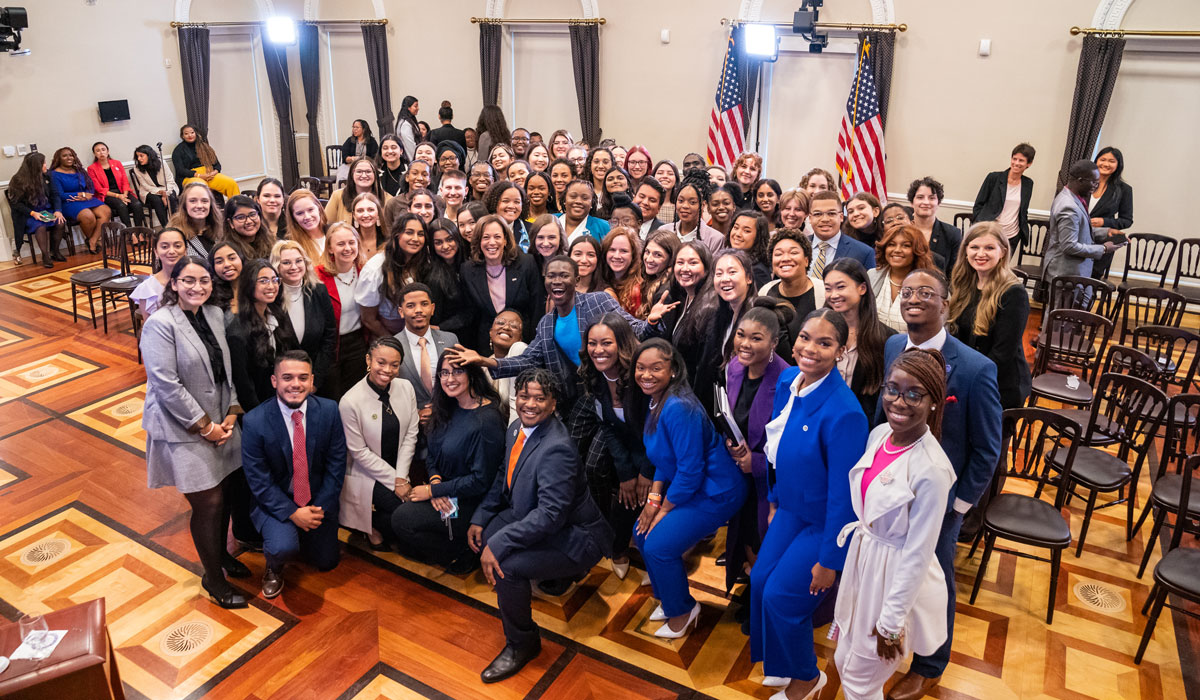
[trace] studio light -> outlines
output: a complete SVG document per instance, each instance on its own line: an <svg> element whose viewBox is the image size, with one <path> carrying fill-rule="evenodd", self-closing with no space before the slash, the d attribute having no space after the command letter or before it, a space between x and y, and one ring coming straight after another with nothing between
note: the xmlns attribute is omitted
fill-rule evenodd
<svg viewBox="0 0 1200 700"><path fill-rule="evenodd" d="M774 62L778 56L778 41L774 25L768 24L760 24L748 23L743 25L746 54L768 62Z"/></svg>
<svg viewBox="0 0 1200 700"><path fill-rule="evenodd" d="M277 44L290 45L296 43L297 37L296 26L295 22L291 18L278 16L267 18L266 25L266 31L268 40L272 43Z"/></svg>

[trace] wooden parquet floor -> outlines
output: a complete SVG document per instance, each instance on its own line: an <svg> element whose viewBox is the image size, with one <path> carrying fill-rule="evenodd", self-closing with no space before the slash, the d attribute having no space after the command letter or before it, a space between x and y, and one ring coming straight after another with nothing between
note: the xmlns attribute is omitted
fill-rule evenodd
<svg viewBox="0 0 1200 700"><path fill-rule="evenodd" d="M622 582L602 562L577 589L560 598L535 600L537 618L545 631L542 655L515 678L489 687L477 675L503 645L494 596L479 574L459 579L396 556L347 549L339 567L326 575L299 566L289 570L287 589L273 602L256 597L247 611L224 611L199 594L199 570L188 532L186 501L172 489L147 490L140 423L145 378L124 311L110 315L111 332L95 331L86 319L72 323L66 267L50 273L27 266L0 271L0 615L14 620L20 611L46 611L104 595L121 674L130 698L370 698L596 698L769 698L771 691L760 686L761 668L749 662L749 645L727 607L714 557L722 550L720 537L696 558L691 577L703 605L699 631L673 643L652 638L650 590L636 569ZM966 603L979 560L960 547L958 617L952 663L934 697L952 700L1022 698L1200 698L1196 653L1200 625L1181 614L1165 611L1143 664L1131 661L1145 620L1140 613L1152 580L1135 576L1149 527L1127 544L1120 509L1105 509L1095 516L1083 557L1065 556L1053 626L1044 623L1050 565L1009 554L994 555L976 606ZM831 645L820 628L814 638L831 682L821 699L839 697ZM255 596L263 557L242 554L256 578L236 583ZM1073 506L1067 513L1077 534L1082 510ZM94 262L79 256L69 264L76 269ZM1146 475L1139 493L1150 491Z"/></svg>

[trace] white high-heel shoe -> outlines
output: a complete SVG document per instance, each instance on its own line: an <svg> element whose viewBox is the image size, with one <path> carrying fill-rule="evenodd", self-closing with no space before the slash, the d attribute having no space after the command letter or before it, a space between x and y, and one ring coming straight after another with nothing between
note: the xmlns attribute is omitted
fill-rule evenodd
<svg viewBox="0 0 1200 700"><path fill-rule="evenodd" d="M678 631L672 630L668 624L663 624L653 635L657 637L667 639L678 639L686 636L697 623L701 607L698 601L689 614L684 626Z"/></svg>
<svg viewBox="0 0 1200 700"><path fill-rule="evenodd" d="M787 686L791 680L790 678L773 676L764 676L760 684L765 687L771 687L782 688Z"/></svg>
<svg viewBox="0 0 1200 700"><path fill-rule="evenodd" d="M816 684L801 700L811 700L817 697L827 683L828 679L824 672L819 672L819 677ZM772 695L770 700L789 700L785 688Z"/></svg>
<svg viewBox="0 0 1200 700"><path fill-rule="evenodd" d="M661 603L651 614L648 619L652 622L664 621L668 619L663 609Z"/></svg>
<svg viewBox="0 0 1200 700"><path fill-rule="evenodd" d="M612 570L619 580L625 580L630 568L630 561L627 560L623 563L617 563L616 561L612 561Z"/></svg>

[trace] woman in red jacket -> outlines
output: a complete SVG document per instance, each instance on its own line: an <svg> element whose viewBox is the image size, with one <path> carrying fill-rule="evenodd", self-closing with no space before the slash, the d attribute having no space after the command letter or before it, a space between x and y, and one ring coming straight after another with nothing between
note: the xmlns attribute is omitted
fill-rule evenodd
<svg viewBox="0 0 1200 700"><path fill-rule="evenodd" d="M132 187L123 165L119 160L110 160L108 146L103 142L96 142L92 147L94 161L87 169L87 173L92 181L96 192L96 199L103 201L126 226L132 226L134 220L138 226L144 226L144 212L142 204Z"/></svg>

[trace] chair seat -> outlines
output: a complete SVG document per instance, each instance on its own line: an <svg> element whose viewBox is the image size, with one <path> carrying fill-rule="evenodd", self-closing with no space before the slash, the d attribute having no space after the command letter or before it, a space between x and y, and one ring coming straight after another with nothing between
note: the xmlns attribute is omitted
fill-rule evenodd
<svg viewBox="0 0 1200 700"><path fill-rule="evenodd" d="M120 269L102 268L86 270L72 274L69 279L74 284L90 286L94 286L121 275Z"/></svg>
<svg viewBox="0 0 1200 700"><path fill-rule="evenodd" d="M1183 476L1178 474L1165 474L1155 482L1151 494L1151 498L1174 512L1178 512L1181 498ZM1193 480L1190 487L1188 515L1200 516L1200 482Z"/></svg>
<svg viewBox="0 0 1200 700"><path fill-rule="evenodd" d="M1200 550L1188 547L1178 547L1165 554L1155 568L1154 577L1165 585L1178 591L1183 591L1189 593L1194 597L1200 596Z"/></svg>
<svg viewBox="0 0 1200 700"><path fill-rule="evenodd" d="M1092 446L1112 444L1115 441L1107 435L1108 430L1111 423L1110 419L1102 415L1096 417L1097 428L1100 432L1088 444ZM1090 409L1059 409L1054 412L1070 418L1079 424L1084 433L1086 433L1085 428L1091 419L1091 413Z"/></svg>
<svg viewBox="0 0 1200 700"><path fill-rule="evenodd" d="M115 277L104 282L100 285L102 290L114 293L131 293L148 277L143 275L125 275L120 277Z"/></svg>
<svg viewBox="0 0 1200 700"><path fill-rule="evenodd" d="M1027 275L1031 279L1042 279L1042 268L1040 264L1037 265L1027 264L1025 265L1019 265L1014 267L1014 269L1022 272Z"/></svg>
<svg viewBox="0 0 1200 700"><path fill-rule="evenodd" d="M991 501L987 508L985 518L985 525L1007 539L1016 539L1024 542L1042 544L1049 547L1067 547L1071 541L1070 527L1060 513L1052 504L1024 495L1012 493L1002 493Z"/></svg>
<svg viewBox="0 0 1200 700"><path fill-rule="evenodd" d="M1092 489L1104 491L1114 490L1128 482L1131 477L1131 469L1124 461L1102 450L1085 446L1077 451L1071 473L1071 480L1079 482ZM1063 456L1057 451L1049 457L1052 465L1061 469Z"/></svg>
<svg viewBox="0 0 1200 700"><path fill-rule="evenodd" d="M1086 382L1080 379L1078 388L1072 389L1067 385L1068 377L1073 375L1061 374L1053 372L1047 372L1032 378L1032 390L1042 396L1052 399L1074 404L1090 404L1093 398L1093 388ZM1087 425L1085 420L1081 425Z"/></svg>

